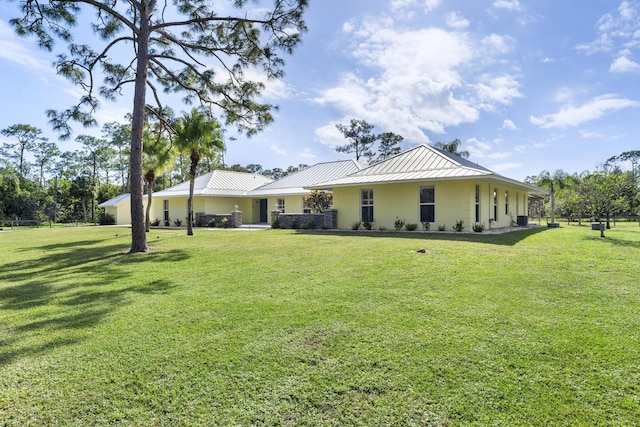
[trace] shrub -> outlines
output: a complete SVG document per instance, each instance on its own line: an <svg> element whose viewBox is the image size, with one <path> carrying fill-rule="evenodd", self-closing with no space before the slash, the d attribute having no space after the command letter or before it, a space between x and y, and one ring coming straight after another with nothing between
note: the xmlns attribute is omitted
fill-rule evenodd
<svg viewBox="0 0 640 427"><path fill-rule="evenodd" d="M405 224L405 229L408 231L416 231L418 227L418 224L416 223L409 223Z"/></svg>
<svg viewBox="0 0 640 427"><path fill-rule="evenodd" d="M445 231L446 229L446 225L442 224L444 225L438 225L438 231Z"/></svg>
<svg viewBox="0 0 640 427"><path fill-rule="evenodd" d="M176 219L174 222L174 224L176 227L180 227L182 225L182 221L180 219Z"/></svg>
<svg viewBox="0 0 640 427"><path fill-rule="evenodd" d="M207 227L211 228L215 228L217 226L216 222L215 217L209 220L207 224Z"/></svg>
<svg viewBox="0 0 640 427"><path fill-rule="evenodd" d="M428 222L423 222L422 224L423 228L425 231L429 231L430 229L431 223L427 221Z"/></svg>
<svg viewBox="0 0 640 427"><path fill-rule="evenodd" d="M315 190L305 196L304 199L305 206L307 206L315 212L319 212L321 213L330 208L332 204L333 197L332 193L328 193L324 191Z"/></svg>
<svg viewBox="0 0 640 427"><path fill-rule="evenodd" d="M379 226L378 230L381 231L386 231L386 227L381 225L382 226Z"/></svg>
<svg viewBox="0 0 640 427"><path fill-rule="evenodd" d="M453 225L453 230L457 231L455 232L459 232L463 231L464 227L464 220L457 220L454 226Z"/></svg>
<svg viewBox="0 0 640 427"><path fill-rule="evenodd" d="M366 220L363 223L363 227L367 230L371 230L372 228L372 223L370 221Z"/></svg>
<svg viewBox="0 0 640 427"><path fill-rule="evenodd" d="M170 224L170 219L168 219L164 221L164 225L167 226L171 225Z"/></svg>
<svg viewBox="0 0 640 427"><path fill-rule="evenodd" d="M351 227L353 231L354 230L359 230L361 225L362 224L358 221L359 222L354 222Z"/></svg>
<svg viewBox="0 0 640 427"><path fill-rule="evenodd" d="M100 225L114 225L116 224L116 220L114 216L108 213L104 212L99 214L98 221Z"/></svg>
<svg viewBox="0 0 640 427"><path fill-rule="evenodd" d="M228 218L224 217L223 219L222 217L221 223L223 228L230 228L231 226L231 224Z"/></svg>
<svg viewBox="0 0 640 427"><path fill-rule="evenodd" d="M484 223L477 223L473 224L472 228L474 232L482 232L485 230L485 226Z"/></svg>
<svg viewBox="0 0 640 427"><path fill-rule="evenodd" d="M157 218L150 222L151 227L152 226L159 226L160 224L160 220Z"/></svg>
<svg viewBox="0 0 640 427"><path fill-rule="evenodd" d="M398 231L402 230L405 224L405 220L401 220L397 217L394 223L394 227L396 231Z"/></svg>
<svg viewBox="0 0 640 427"><path fill-rule="evenodd" d="M271 225L272 229L277 229L281 228L281 224L279 220L280 219L277 219L273 221Z"/></svg>

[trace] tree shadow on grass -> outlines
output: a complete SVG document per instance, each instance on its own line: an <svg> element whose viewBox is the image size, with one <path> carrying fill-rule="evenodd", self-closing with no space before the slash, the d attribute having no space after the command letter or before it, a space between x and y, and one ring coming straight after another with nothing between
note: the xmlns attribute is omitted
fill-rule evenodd
<svg viewBox="0 0 640 427"><path fill-rule="evenodd" d="M131 264L140 265L151 262L157 263L181 261L189 257L181 250L130 255L126 254L127 244L106 244L95 241L85 241L72 244L33 246L34 255L31 259L3 264L0 273L0 309L11 322L5 322L0 331L6 333L6 337L0 336L0 366L8 364L23 357L35 355L79 342L110 313L128 303L134 294L155 295L169 294L175 286L166 280L151 277L143 282L134 284L127 283Z"/></svg>
<svg viewBox="0 0 640 427"><path fill-rule="evenodd" d="M617 246L629 248L640 249L640 241L623 239L617 237L613 237L609 235L605 231L605 237L600 237L599 232L597 235L585 236L584 239L585 240L593 242L598 242L611 244Z"/></svg>
<svg viewBox="0 0 640 427"><path fill-rule="evenodd" d="M402 231L398 232L390 231L376 231L360 230L356 231L308 230L297 230L297 234L304 235L331 235L370 238L398 238L425 241L433 240L464 241L497 245L503 245L512 246L529 237L547 230L547 227L533 227L499 234L481 233L459 233L447 231L443 232L414 232Z"/></svg>

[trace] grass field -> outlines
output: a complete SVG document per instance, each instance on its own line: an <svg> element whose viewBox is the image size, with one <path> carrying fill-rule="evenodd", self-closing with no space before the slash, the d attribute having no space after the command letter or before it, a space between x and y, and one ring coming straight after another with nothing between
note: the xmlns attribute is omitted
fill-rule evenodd
<svg viewBox="0 0 640 427"><path fill-rule="evenodd" d="M540 228L500 235L391 233L297 233L291 230L248 231L198 230L191 238L182 230L152 230L148 237L154 253L126 255L130 242L129 229L105 227L14 230L0 232L0 426L71 426L296 425L537 426L637 426L640 414L640 226L623 223L606 232L606 239L587 227Z"/></svg>

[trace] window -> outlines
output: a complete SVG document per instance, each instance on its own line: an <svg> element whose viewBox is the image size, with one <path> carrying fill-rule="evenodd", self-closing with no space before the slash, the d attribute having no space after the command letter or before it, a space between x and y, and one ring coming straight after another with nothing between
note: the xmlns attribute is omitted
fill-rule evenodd
<svg viewBox="0 0 640 427"><path fill-rule="evenodd" d="M170 220L169 211L169 200L164 200L163 203L164 217L164 221L168 221Z"/></svg>
<svg viewBox="0 0 640 427"><path fill-rule="evenodd" d="M480 187L479 185L475 185L475 222L478 223L480 222Z"/></svg>
<svg viewBox="0 0 640 427"><path fill-rule="evenodd" d="M505 191L505 215L509 215L509 195L507 191Z"/></svg>
<svg viewBox="0 0 640 427"><path fill-rule="evenodd" d="M420 187L420 223L435 223L435 190L433 186L427 187Z"/></svg>
<svg viewBox="0 0 640 427"><path fill-rule="evenodd" d="M278 197L277 202L276 210L278 210L282 213L285 213L285 199L283 198L279 198Z"/></svg>
<svg viewBox="0 0 640 427"><path fill-rule="evenodd" d="M373 190L361 190L361 222L374 222L373 197Z"/></svg>
<svg viewBox="0 0 640 427"><path fill-rule="evenodd" d="M497 188L494 188L493 194L494 212L494 216L493 220L496 221L498 220L498 195Z"/></svg>
<svg viewBox="0 0 640 427"><path fill-rule="evenodd" d="M302 197L302 209L303 213L307 214L312 212L311 208L308 205L305 200L305 197Z"/></svg>

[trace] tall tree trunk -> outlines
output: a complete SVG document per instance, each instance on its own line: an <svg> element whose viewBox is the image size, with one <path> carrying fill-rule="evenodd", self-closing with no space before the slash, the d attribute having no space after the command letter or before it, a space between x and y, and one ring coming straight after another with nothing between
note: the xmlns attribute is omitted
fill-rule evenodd
<svg viewBox="0 0 640 427"><path fill-rule="evenodd" d="M153 182L148 182L147 185L147 203L145 215L145 231L148 232L150 231L150 213L152 200Z"/></svg>
<svg viewBox="0 0 640 427"><path fill-rule="evenodd" d="M148 70L148 44L150 35L149 20L152 10L147 10L148 4L147 0L143 0L139 2L140 14L140 29L137 39L137 64L132 121L132 128L130 158L131 212L132 230L132 241L130 253L144 252L148 251L145 228L143 207L142 166L143 136L147 76Z"/></svg>
<svg viewBox="0 0 640 427"><path fill-rule="evenodd" d="M187 209L188 209L187 218L187 235L193 235L193 229L192 225L193 221L193 194L194 190L197 167L200 160L200 156L198 150L192 150L190 157L191 162L190 169L190 190Z"/></svg>
<svg viewBox="0 0 640 427"><path fill-rule="evenodd" d="M190 189L188 201L187 206L187 235L191 236L193 233L192 220L193 222L193 196L195 180L195 174L190 174Z"/></svg>

